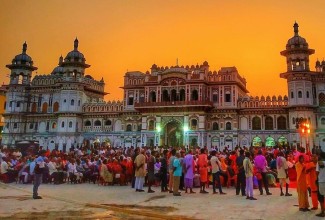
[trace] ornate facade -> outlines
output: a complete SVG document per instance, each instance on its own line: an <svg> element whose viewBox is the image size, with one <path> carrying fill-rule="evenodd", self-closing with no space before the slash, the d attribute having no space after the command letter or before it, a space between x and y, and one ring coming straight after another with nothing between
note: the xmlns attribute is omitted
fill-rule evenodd
<svg viewBox="0 0 325 220"><path fill-rule="evenodd" d="M235 67L223 67L218 71L212 71L206 61L200 65L161 67L154 64L148 72L127 72L124 77L124 94L123 101L104 101L104 80L97 81L85 73L85 69L91 66L85 63L84 55L78 51L78 39L74 43L74 48L64 59L60 57L59 64L51 74L35 76L32 80L32 72L36 70L30 57L26 54L27 44L24 44L22 54L16 56L7 67L11 70L6 101L5 126L3 133L3 144L12 145L19 141L28 140L37 140L42 145L49 148L67 149L73 146L79 146L96 142L107 142L116 147L123 146L166 145L171 146L216 146L220 148L240 146L261 145L273 146L277 144L318 145L325 147L325 61L316 63L316 72L309 69L309 57L315 51L308 48L308 42L298 34L298 24L294 23L294 37L289 39L285 50L280 53L286 58L287 70L279 76L287 80L288 96L249 97L245 80ZM311 126L311 134L301 135L299 126L307 121Z"/></svg>

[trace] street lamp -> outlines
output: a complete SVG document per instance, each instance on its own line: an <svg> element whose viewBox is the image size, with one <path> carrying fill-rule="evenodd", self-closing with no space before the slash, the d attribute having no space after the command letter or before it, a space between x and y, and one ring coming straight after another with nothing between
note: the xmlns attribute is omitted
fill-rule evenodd
<svg viewBox="0 0 325 220"><path fill-rule="evenodd" d="M304 124L300 124L301 132L302 136L305 135L306 135L306 151L309 152L309 140L310 128L310 124L308 123L302 123Z"/></svg>
<svg viewBox="0 0 325 220"><path fill-rule="evenodd" d="M187 132L189 131L189 127L186 125L183 126L184 134L184 146L187 145Z"/></svg>
<svg viewBox="0 0 325 220"><path fill-rule="evenodd" d="M158 124L156 127L156 130L158 134L156 137L156 141L155 139L156 145L158 145L159 147L160 143L160 136L161 128Z"/></svg>

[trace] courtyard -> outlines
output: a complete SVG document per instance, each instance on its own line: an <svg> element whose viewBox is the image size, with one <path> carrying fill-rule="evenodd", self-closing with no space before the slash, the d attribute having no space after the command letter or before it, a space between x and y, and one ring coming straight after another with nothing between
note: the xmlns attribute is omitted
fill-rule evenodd
<svg viewBox="0 0 325 220"><path fill-rule="evenodd" d="M292 197L279 197L279 188L271 188L272 196L260 195L257 189L254 192L258 201L249 201L241 196L235 196L235 188L223 188L227 195L213 195L211 186L208 188L209 194L185 194L183 191L181 197L175 197L167 193L160 193L160 188L156 187L154 189L156 193L135 192L130 186L105 186L94 184L64 184L60 185L44 184L40 186L39 192L43 199L37 200L32 200L32 185L28 184L6 184L0 183L0 219L305 219L320 219L314 216L320 210L308 212L298 212L298 205L296 189L291 188Z"/></svg>

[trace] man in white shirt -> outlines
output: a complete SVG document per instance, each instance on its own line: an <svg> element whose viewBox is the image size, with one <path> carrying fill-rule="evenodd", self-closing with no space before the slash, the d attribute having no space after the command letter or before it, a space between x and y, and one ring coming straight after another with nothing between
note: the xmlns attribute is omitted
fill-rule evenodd
<svg viewBox="0 0 325 220"><path fill-rule="evenodd" d="M0 173L3 174L7 174L8 172L9 166L7 162L6 163L7 158L5 157L2 158Z"/></svg>
<svg viewBox="0 0 325 220"><path fill-rule="evenodd" d="M214 150L211 152L212 158L211 156L210 162L212 167L213 185L213 194L217 194L216 189L216 182L218 183L219 193L222 194L227 194L223 192L222 189L220 178L220 176L221 168L220 170L221 164L219 160L216 155L216 150Z"/></svg>
<svg viewBox="0 0 325 220"><path fill-rule="evenodd" d="M288 170L288 165L286 160L284 157L284 156L283 152L280 151L276 160L277 170L277 176L279 180L280 184L280 189L281 191L280 196L291 196L293 195L288 192L289 185ZM286 186L286 194L283 193L283 186Z"/></svg>

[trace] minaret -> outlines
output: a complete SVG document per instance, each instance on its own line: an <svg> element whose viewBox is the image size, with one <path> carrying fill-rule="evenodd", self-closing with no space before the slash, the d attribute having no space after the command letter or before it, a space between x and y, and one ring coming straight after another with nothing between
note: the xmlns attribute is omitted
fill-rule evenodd
<svg viewBox="0 0 325 220"><path fill-rule="evenodd" d="M287 48L279 53L286 58L287 67L287 71L280 74L280 77L287 80L288 92L288 108L289 112L288 121L290 132L291 141L294 142L301 143L303 147L312 146L312 138L309 139L299 133L302 123L310 123L312 133L316 127L316 123L314 113L314 101L312 75L315 73L310 71L309 64L309 56L315 53L315 49L310 49L306 40L299 35L299 26L296 21L293 26L294 32L294 36L288 40L286 47Z"/></svg>
<svg viewBox="0 0 325 220"><path fill-rule="evenodd" d="M35 66L34 68L32 58L26 53L27 51L27 44L25 41L22 48L22 53L20 54L15 56L11 64L6 65L7 68L11 70L10 79L10 84L17 84L30 85L31 82L32 72L38 69Z"/></svg>

